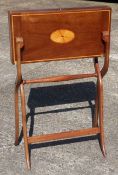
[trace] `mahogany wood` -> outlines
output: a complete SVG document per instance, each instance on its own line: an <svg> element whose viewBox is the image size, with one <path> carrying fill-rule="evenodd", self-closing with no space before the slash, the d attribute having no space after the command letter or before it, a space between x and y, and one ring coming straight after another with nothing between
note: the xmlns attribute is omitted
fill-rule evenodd
<svg viewBox="0 0 118 175"><path fill-rule="evenodd" d="M34 80L23 80L23 84L38 83L54 82L65 81L74 80L75 79L79 79L93 77L97 77L97 74L96 73L93 73L89 74L82 74L70 75L66 75L56 76L44 78L34 79L36 80L32 79Z"/></svg>
<svg viewBox="0 0 118 175"><path fill-rule="evenodd" d="M76 130L73 131L63 132L51 134L49 134L37 136L28 137L28 142L29 144L34 143L45 142L55 140L64 139L75 138L80 137L84 135L85 136L92 135L90 134L94 135L100 133L100 129L98 127L96 128L91 128L79 130L76 131Z"/></svg>
<svg viewBox="0 0 118 175"><path fill-rule="evenodd" d="M24 144L25 151L26 163L28 169L30 169L30 160L29 153L29 149L28 146L29 148L28 141L27 133L26 118L26 111L25 104L26 106L25 101L24 87L22 83L20 86L21 101L22 115L22 120L23 130Z"/></svg>
<svg viewBox="0 0 118 175"><path fill-rule="evenodd" d="M110 19L111 9L108 7L98 7L96 8L74 9L66 9L47 11L14 11L9 13L10 22L11 46L11 60L13 64L17 61L16 41L16 37L20 37L24 39L23 40L24 46L21 53L22 53L21 61L22 63L35 62L43 61L58 60L87 57L91 57L100 56L104 55L104 44L102 40L102 32L107 31L109 36L110 30L109 26L110 24ZM61 44L53 42L50 38L52 33L56 31L65 29L73 32L75 36L71 42Z"/></svg>
<svg viewBox="0 0 118 175"><path fill-rule="evenodd" d="M29 144L40 142L45 142L53 140L63 139L67 139L72 138L98 134L100 135L100 143L102 152L104 156L106 155L104 139L103 114L103 77L106 73L108 69L109 65L110 34L111 18L111 9L108 7L91 7L89 8L79 8L55 10L35 11L13 11L9 12L10 35L11 47L11 60L13 64L16 64L17 72L15 88L15 145L18 145L19 131L19 110L18 106L19 88L20 90L21 103L22 113L22 122L24 142L25 149L25 153L27 168L30 169ZM92 128L90 128L74 131L70 131L37 136L28 137L27 134L26 113L24 84L37 83L65 81L83 78L88 78L90 77L97 77L97 82L96 87L97 87L95 103L95 114L93 122ZM29 80L23 80L22 75L22 71L21 67L22 63L38 62L45 61L55 61L78 58L89 58L93 57L94 62L95 72L86 74L66 75L47 77L37 79ZM98 57L102 57L104 61L103 67L100 69L98 61Z"/></svg>
<svg viewBox="0 0 118 175"><path fill-rule="evenodd" d="M19 111L18 98L19 100L18 96L19 92L17 91L19 91L19 87L20 85L16 83L15 86L15 145L18 145L20 143L18 142L19 136Z"/></svg>
<svg viewBox="0 0 118 175"><path fill-rule="evenodd" d="M104 139L104 128L103 124L104 126L103 121L104 120L103 117L104 117L103 112L103 85L102 76L100 72L99 64L98 63L98 59L94 60L96 61L96 66L95 64L96 71L98 75L98 93L99 101L98 99L99 107L99 119L100 133L100 139L101 149L104 156L106 156L106 153Z"/></svg>

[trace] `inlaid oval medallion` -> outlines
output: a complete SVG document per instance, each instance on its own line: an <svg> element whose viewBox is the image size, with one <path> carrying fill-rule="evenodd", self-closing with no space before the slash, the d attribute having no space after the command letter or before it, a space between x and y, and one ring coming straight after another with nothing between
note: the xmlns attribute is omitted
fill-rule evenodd
<svg viewBox="0 0 118 175"><path fill-rule="evenodd" d="M74 32L67 29L61 29L57 30L51 33L50 38L52 41L58 43L63 44L71 42L75 37L75 36Z"/></svg>

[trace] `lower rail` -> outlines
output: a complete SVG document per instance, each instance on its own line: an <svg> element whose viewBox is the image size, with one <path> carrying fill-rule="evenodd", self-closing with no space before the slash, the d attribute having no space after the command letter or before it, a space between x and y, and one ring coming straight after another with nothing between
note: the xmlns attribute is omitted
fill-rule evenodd
<svg viewBox="0 0 118 175"><path fill-rule="evenodd" d="M97 127L95 128L91 128L79 130L76 130L64 132L49 134L36 136L28 137L28 142L29 144L34 143L45 142L49 141L60 140L72 138L76 138L78 137L90 135L94 135L100 133L100 129Z"/></svg>

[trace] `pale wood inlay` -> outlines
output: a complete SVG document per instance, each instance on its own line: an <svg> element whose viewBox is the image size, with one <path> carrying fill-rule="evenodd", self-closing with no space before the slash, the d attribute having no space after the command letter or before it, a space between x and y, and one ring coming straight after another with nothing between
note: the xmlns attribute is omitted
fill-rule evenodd
<svg viewBox="0 0 118 175"><path fill-rule="evenodd" d="M51 33L50 38L52 41L57 43L64 44L72 41L75 37L75 36L74 32L67 29L61 29L57 30Z"/></svg>

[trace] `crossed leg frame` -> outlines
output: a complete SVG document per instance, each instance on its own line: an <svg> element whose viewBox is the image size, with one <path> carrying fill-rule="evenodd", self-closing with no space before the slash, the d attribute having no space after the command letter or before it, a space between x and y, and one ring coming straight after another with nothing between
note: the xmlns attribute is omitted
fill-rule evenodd
<svg viewBox="0 0 118 175"><path fill-rule="evenodd" d="M20 91L21 102L22 116L22 122L23 134L25 150L26 164L28 169L32 168L31 167L29 152L29 145L33 143L36 143L64 139L75 138L83 136L94 135L99 134L101 150L104 157L106 154L104 138L104 126L103 122L104 118L103 111L103 78L106 73L108 69L109 63L109 34L106 30L102 33L102 37L105 47L105 53L104 64L101 70L100 69L97 57L93 58L94 61L95 73L87 74L67 75L43 78L36 79L32 80L24 80L22 79L21 66L21 49L23 46L23 38L16 38L17 48L17 77L15 87L15 145L19 145L19 108L18 104L19 94L19 89ZM29 137L27 135L27 128L26 113L25 98L24 85L26 84L33 83L52 82L65 81L77 79L89 78L90 77L96 77L97 79L96 89L95 110L94 119L92 124L92 128L89 128L80 130L70 131L58 133L49 134L37 136L33 136Z"/></svg>
<svg viewBox="0 0 118 175"><path fill-rule="evenodd" d="M16 82L15 87L15 145L18 145L19 143L19 109L18 105L19 91L20 91L21 102L22 116L22 122L23 134L25 150L25 154L27 167L29 170L31 166L30 162L29 149L29 145L33 143L42 142L53 140L66 139L76 137L91 135L99 134L100 138L100 144L102 152L104 156L106 155L104 139L104 130L103 119L104 121L103 114L103 82L101 72L99 67L98 58L95 58L94 60L95 72L94 74L90 74L89 78L90 77L96 77L97 79L96 90L95 109L95 114L93 122L92 128L85 129L74 131L63 132L59 133L49 134L45 135L28 137L27 134L27 126L26 115L25 98L24 85L28 83L33 83L33 81L23 81L22 79L21 83ZM87 78L89 74L85 75L83 74L79 76L77 77L79 78ZM48 80L44 78L43 81L47 82L51 80L54 81L54 78L49 78ZM40 81L36 80L35 79L35 83L41 82L43 80L41 79L38 80ZM57 76L56 79L58 79Z"/></svg>

